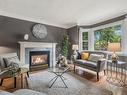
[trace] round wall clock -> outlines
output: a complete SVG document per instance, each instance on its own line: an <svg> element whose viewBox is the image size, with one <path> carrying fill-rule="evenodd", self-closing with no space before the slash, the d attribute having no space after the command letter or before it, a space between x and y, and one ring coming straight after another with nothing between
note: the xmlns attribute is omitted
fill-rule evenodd
<svg viewBox="0 0 127 95"><path fill-rule="evenodd" d="M33 27L32 32L35 37L41 39L46 37L47 35L47 30L45 26L41 24L35 24Z"/></svg>

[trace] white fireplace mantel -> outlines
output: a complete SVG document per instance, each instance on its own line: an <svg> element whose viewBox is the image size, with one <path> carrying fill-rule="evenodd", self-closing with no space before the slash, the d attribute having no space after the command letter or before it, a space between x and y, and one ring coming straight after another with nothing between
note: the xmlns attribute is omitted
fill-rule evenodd
<svg viewBox="0 0 127 95"><path fill-rule="evenodd" d="M56 57L56 53L55 55L56 51L56 44L58 43L51 43L37 42L20 42L22 41L18 42L20 45L20 58L21 62L25 63L25 49L28 48L51 48L52 50L51 54L52 52L52 64L49 66L55 66L56 62L55 63Z"/></svg>

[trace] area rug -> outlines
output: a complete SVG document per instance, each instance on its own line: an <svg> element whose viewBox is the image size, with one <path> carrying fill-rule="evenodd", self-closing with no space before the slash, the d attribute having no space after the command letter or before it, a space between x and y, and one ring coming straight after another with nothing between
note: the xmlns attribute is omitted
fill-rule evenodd
<svg viewBox="0 0 127 95"><path fill-rule="evenodd" d="M68 73L64 74L66 85L67 83L68 88L65 88L65 87L61 80L59 78L52 87L53 88L49 88L49 85L52 85L48 82L55 76L54 74L47 71L41 71L43 72L39 72L37 73L31 74L29 78L27 78L28 82L29 89L30 89L41 92L47 93L47 95L112 95L112 92L106 89L103 89L98 87L91 82L83 78L80 78L80 76L70 73Z"/></svg>

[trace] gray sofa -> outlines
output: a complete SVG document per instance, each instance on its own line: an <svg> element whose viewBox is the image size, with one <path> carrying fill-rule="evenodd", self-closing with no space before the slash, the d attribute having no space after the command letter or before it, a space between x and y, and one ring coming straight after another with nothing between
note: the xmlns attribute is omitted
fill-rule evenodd
<svg viewBox="0 0 127 95"><path fill-rule="evenodd" d="M104 75L105 73L105 72L107 61L106 60L108 57L107 53L94 51L82 51L79 55L78 53L78 57L75 61L74 59L74 71L75 73L76 66L80 66L80 67L88 69L96 72L97 74L97 81L99 81L99 72L104 71ZM83 60L79 57L81 53L82 53L85 52L89 53L89 57L88 60Z"/></svg>

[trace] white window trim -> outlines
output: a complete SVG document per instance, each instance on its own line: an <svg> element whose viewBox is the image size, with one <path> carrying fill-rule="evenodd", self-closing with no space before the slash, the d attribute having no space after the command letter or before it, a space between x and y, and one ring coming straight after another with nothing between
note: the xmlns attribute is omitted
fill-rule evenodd
<svg viewBox="0 0 127 95"><path fill-rule="evenodd" d="M123 44L122 50L122 54L125 56L127 56L127 15L126 17L123 21L122 26L122 32L123 30L122 37L122 46Z"/></svg>
<svg viewBox="0 0 127 95"><path fill-rule="evenodd" d="M82 51L83 50L82 45L82 33L84 32L88 32L88 50L89 48L89 42L90 44L89 39L89 33L90 29L86 29L80 28L79 31L79 51Z"/></svg>
<svg viewBox="0 0 127 95"><path fill-rule="evenodd" d="M95 31L101 29L107 28L110 27L117 25L122 25L123 24L123 20L122 20L120 21L119 21L107 24L99 26L91 29L93 29L93 31Z"/></svg>
<svg viewBox="0 0 127 95"><path fill-rule="evenodd" d="M88 30L88 50L94 50L95 52L94 47L94 31L105 28L111 27L117 25L121 25L122 29L121 45L122 47L121 48L121 52L120 52L117 54L123 55L127 55L127 44L126 46L127 42L127 16L125 20L123 20L119 21L108 24L102 25L94 28L88 29L86 29L80 28L79 33L79 51L82 51L82 32L86 31L87 32Z"/></svg>

